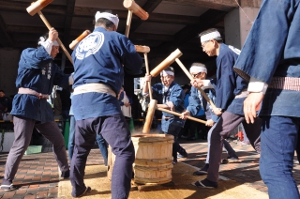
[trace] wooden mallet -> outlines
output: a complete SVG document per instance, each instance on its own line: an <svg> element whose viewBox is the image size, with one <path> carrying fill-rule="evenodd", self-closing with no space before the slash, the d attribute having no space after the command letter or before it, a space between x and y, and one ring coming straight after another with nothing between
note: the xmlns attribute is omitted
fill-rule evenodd
<svg viewBox="0 0 300 199"><path fill-rule="evenodd" d="M176 112L172 111L162 108L156 108L157 110L171 114L172 114L179 117L181 116L181 114ZM191 116L187 116L187 120L188 119L198 122L205 124L206 124L206 121L204 120L199 119Z"/></svg>
<svg viewBox="0 0 300 199"><path fill-rule="evenodd" d="M86 30L74 40L69 44L69 48L72 50L74 50L75 46L82 40L91 33L89 30Z"/></svg>
<svg viewBox="0 0 300 199"><path fill-rule="evenodd" d="M142 131L142 133L149 133L152 123L155 112L156 107L157 103L157 100L153 99L152 94L151 83L149 82L147 82L147 84L149 92L150 102L149 104L147 113ZM136 51L144 54L145 66L146 70L146 74L149 74L149 70L147 54L148 53L150 52L150 48L147 46L135 45Z"/></svg>
<svg viewBox="0 0 300 199"><path fill-rule="evenodd" d="M178 58L175 59L176 62L184 72L191 81L194 79L187 69L186 68ZM213 102L207 95L203 90L204 89L199 88L198 89L201 93L201 94L205 99L212 107L212 108L216 108L215 104Z"/></svg>
<svg viewBox="0 0 300 199"><path fill-rule="evenodd" d="M182 54L182 52L178 49L177 49L174 51L158 65L153 69L151 70L150 75L153 77L155 77L160 74L160 72L167 68L169 66L174 62L176 58L180 57Z"/></svg>
<svg viewBox="0 0 300 199"><path fill-rule="evenodd" d="M130 28L131 24L132 17L132 13L136 14L137 16L143 20L147 20L149 16L149 14L137 4L136 4L134 0L125 0L123 1L123 5L127 10L128 8L128 12L126 24L125 36L128 37L129 37Z"/></svg>
<svg viewBox="0 0 300 199"><path fill-rule="evenodd" d="M32 16L34 16L37 12L41 19L49 30L53 27L49 24L49 23L45 17L42 13L41 10L53 1L54 0L38 0L30 5L30 6L26 8L27 12ZM64 45L58 37L57 40L57 41L60 46L68 58L71 63L73 64L72 58L67 50Z"/></svg>
<svg viewBox="0 0 300 199"><path fill-rule="evenodd" d="M143 54L147 53L146 54L150 52L150 48L148 46L136 45L135 44L135 48L138 53L145 53Z"/></svg>
<svg viewBox="0 0 300 199"><path fill-rule="evenodd" d="M143 53L144 55L145 66L146 70L146 74L149 75L149 69L148 60L147 53L151 52L150 51L150 48L147 46L135 45L136 51L140 53ZM151 82L148 82L148 86L150 99L151 100L153 99L152 95L151 86Z"/></svg>
<svg viewBox="0 0 300 199"><path fill-rule="evenodd" d="M180 59L178 59L182 54L182 52L178 49L177 49L174 51L164 60L151 71L150 74L155 77L156 76L163 70L172 64L175 61ZM172 114L177 116L181 116L181 114L176 112L171 111L161 108L157 108L157 110L158 110ZM192 120L203 123L204 123L205 125L206 121L202 120L200 120L196 118L190 116L186 117L191 120ZM209 99L205 93L203 92L206 96Z"/></svg>

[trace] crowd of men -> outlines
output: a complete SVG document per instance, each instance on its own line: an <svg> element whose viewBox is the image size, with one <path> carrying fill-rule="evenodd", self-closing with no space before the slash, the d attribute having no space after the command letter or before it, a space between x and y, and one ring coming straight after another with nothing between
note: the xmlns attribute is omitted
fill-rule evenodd
<svg viewBox="0 0 300 199"><path fill-rule="evenodd" d="M161 127L162 133L174 135L173 154L173 164L177 163L177 152L186 157L187 153L178 143L178 135L185 122L186 116L195 115L201 108L209 114L206 125L210 127L208 165L206 172L195 173L198 175L207 174L207 178L191 183L198 188L217 188L219 167L223 143L229 132L242 122L252 147L260 154L260 172L262 179L268 188L269 198L274 199L288 198L293 199L299 198L299 192L292 173L294 153L297 145L300 120L300 52L299 47L300 17L299 0L264 0L256 19L241 51L224 43L220 32L215 29L209 29L199 34L201 46L208 56L216 56L216 77L212 80L201 78L203 67L199 64L189 70L194 77L190 83L193 87L188 107L184 107L184 90L174 81L175 73L172 66L160 72L161 82L152 86L153 95L160 95L163 101L156 106L180 113L181 117L163 113ZM54 154L63 178L70 178L73 198L80 197L90 192L91 188L84 183L84 173L87 157L95 142L96 137L99 133L111 147L116 157L112 174L111 191L113 199L125 199L129 196L133 172L132 165L135 160L134 149L131 139L129 126L123 114L117 97L124 82L124 74L140 75L143 63L132 42L125 36L116 32L119 22L118 16L107 12L97 12L95 16L95 30L75 47L72 56L74 67L74 75L64 74L53 60L59 51L58 32L52 27L46 36L40 38L38 48L26 48L21 55L16 82L18 92L14 97L11 110L13 117L15 139L7 158L1 189L5 191L12 191L18 188L12 184L22 157L30 142L34 128L52 142ZM53 112L50 105L47 101L54 85L68 89L72 84L73 92L72 101L73 113L76 121L73 154L69 168L63 137L54 120ZM208 88L207 93L214 101L214 107L211 101L206 101L199 90ZM145 75L146 82L151 80L151 75ZM145 97L150 90L145 89L144 93ZM215 97L209 94L213 89Z"/></svg>

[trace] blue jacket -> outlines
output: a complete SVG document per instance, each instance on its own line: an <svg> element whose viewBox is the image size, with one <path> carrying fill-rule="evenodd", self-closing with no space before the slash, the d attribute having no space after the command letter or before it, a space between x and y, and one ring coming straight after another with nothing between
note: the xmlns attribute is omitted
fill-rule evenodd
<svg viewBox="0 0 300 199"><path fill-rule="evenodd" d="M206 118L206 120L213 119L214 122L217 122L218 118L219 117L213 114L211 107L207 102L204 97L202 97L200 92L197 88L193 87L191 89L191 94L189 98L189 104L187 108L187 109L191 114L191 116L197 116L197 112L198 114L200 109L204 110ZM214 102L215 102L216 95L215 97L215 91L212 89L206 89L205 92L210 99Z"/></svg>
<svg viewBox="0 0 300 199"><path fill-rule="evenodd" d="M289 77L300 78L300 42L299 38L300 22L300 15L299 0L284 0L280 1L274 0L265 0L262 4L260 10L256 19L242 49L241 53L234 67L235 71L248 81L251 76L265 83L270 84L273 77ZM269 87L265 95L260 113L263 116L270 115L285 116L300 117L300 92L291 90L274 89Z"/></svg>
<svg viewBox="0 0 300 199"><path fill-rule="evenodd" d="M21 57L19 63L18 74L16 80L16 87L18 88L22 87L31 89L43 94L51 94L53 85L58 85L67 89L68 89L69 83L68 79L69 75L64 74L58 66L53 62L53 58L47 53L43 46L36 48L30 48L26 49L21 53ZM45 122L54 121L54 117L52 109L50 105L46 99L38 99L36 96L24 94L15 94L13 101L13 105L11 113L13 115L19 116L32 119L43 123Z"/></svg>
<svg viewBox="0 0 300 199"><path fill-rule="evenodd" d="M163 103L167 103L165 102L170 101L174 104L175 108L175 112L182 113L184 109L184 99L185 95L184 92L179 84L173 82L170 86L168 90L165 90L163 84L161 83L157 83L152 86L153 98L158 99L156 98L162 97L163 99ZM162 128L161 126L163 132L168 132L168 131L170 124L180 126L178 127L183 127L185 123L185 120L180 119L179 117L165 112L162 112L163 116L161 124L162 124ZM165 120L164 117L172 117L169 119Z"/></svg>
<svg viewBox="0 0 300 199"><path fill-rule="evenodd" d="M238 115L243 115L243 110L242 106L245 98L243 100L235 99L235 96L239 94L244 90L246 90L247 86L248 85L246 81L234 72L233 67L238 56L239 50L238 50L231 46L224 44L223 42L220 46L219 54L216 59L217 69L216 74L216 78L211 81L215 89L216 93L216 100L215 105L225 111L225 110Z"/></svg>
<svg viewBox="0 0 300 199"><path fill-rule="evenodd" d="M124 80L124 70L129 74L134 75L141 74L142 62L140 55L136 52L135 47L128 38L114 31L108 31L104 28L100 27L96 27L93 32L86 37L77 45L72 54L72 58L74 63L74 81L73 88L88 83L103 83L110 87L117 95L120 90ZM117 98L111 95L103 93L89 92L91 93L86 93L72 96L72 106L74 114L76 120L80 120L88 118L92 118L117 114L121 114L120 104Z"/></svg>

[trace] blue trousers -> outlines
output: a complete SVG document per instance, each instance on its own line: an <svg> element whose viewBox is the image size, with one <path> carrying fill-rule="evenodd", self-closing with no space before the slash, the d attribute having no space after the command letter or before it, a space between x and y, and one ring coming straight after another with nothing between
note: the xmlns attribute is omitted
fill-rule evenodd
<svg viewBox="0 0 300 199"><path fill-rule="evenodd" d="M180 126L171 124L170 125L168 129L168 132L164 132L165 134L169 134L174 136L174 140L173 147L172 151L173 161L177 161L177 152L181 154L183 154L185 151L185 149L181 147L178 141L178 137L179 133L180 132L182 128Z"/></svg>
<svg viewBox="0 0 300 199"><path fill-rule="evenodd" d="M74 115L70 115L70 120L69 133L68 148L68 152L69 160L71 160L73 155L74 145L75 129L76 121Z"/></svg>
<svg viewBox="0 0 300 199"><path fill-rule="evenodd" d="M70 115L70 120L69 135L68 150L69 160L71 160L73 155L74 145L75 133L75 129L76 121L73 115ZM104 160L104 165L107 166L108 158L108 151L107 147L108 147L106 142L104 138L103 138L101 134L96 134L96 140L99 148Z"/></svg>
<svg viewBox="0 0 300 199"><path fill-rule="evenodd" d="M93 146L95 141L96 134L101 133L104 139L107 141L116 157L113 170L111 187L112 199L124 199L128 198L131 185L132 171L132 167L135 157L134 147L131 140L130 130L123 115L118 113L117 115L85 119L76 121L76 126L75 143L73 155L71 162L70 173L70 180L73 188L72 191L72 196L78 196L84 191L86 187L83 180L85 167L88 154Z"/></svg>
<svg viewBox="0 0 300 199"><path fill-rule="evenodd" d="M96 137L96 141L98 145L99 148L104 160L104 165L107 166L108 162L108 147L106 141L101 134L97 134Z"/></svg>
<svg viewBox="0 0 300 199"><path fill-rule="evenodd" d="M299 118L286 117L274 116L269 117L262 117L261 146L260 169L260 173L262 178L264 182L267 186L270 199L280 199L284 198L293 199L299 199L299 193L296 182L294 180L292 171L293 167L294 152L296 148L298 136L300 120Z"/></svg>

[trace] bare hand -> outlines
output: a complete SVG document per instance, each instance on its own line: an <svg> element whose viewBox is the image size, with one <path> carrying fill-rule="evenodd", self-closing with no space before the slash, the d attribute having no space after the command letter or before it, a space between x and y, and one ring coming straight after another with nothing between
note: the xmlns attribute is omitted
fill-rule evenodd
<svg viewBox="0 0 300 199"><path fill-rule="evenodd" d="M216 116L220 116L222 113L222 109L220 108L213 108L212 111Z"/></svg>
<svg viewBox="0 0 300 199"><path fill-rule="evenodd" d="M194 79L190 81L190 84L195 87L197 88L201 88L204 84L205 83L201 80L197 79Z"/></svg>
<svg viewBox="0 0 300 199"><path fill-rule="evenodd" d="M245 98L244 104L244 108L243 108L245 116L245 119L248 124L251 122L252 123L254 123L254 121L257 116L257 112L260 108L261 103L264 97L264 94L259 92L257 93L250 93L246 99Z"/></svg>
<svg viewBox="0 0 300 199"><path fill-rule="evenodd" d="M49 40L53 41L57 40L58 36L58 34L57 30L56 30L52 27L49 31Z"/></svg>
<svg viewBox="0 0 300 199"><path fill-rule="evenodd" d="M208 119L210 120L207 120L205 125L211 127L214 125L214 121L212 119Z"/></svg>
<svg viewBox="0 0 300 199"><path fill-rule="evenodd" d="M153 76L149 75L146 74L144 78L144 81L147 82L151 82L152 77Z"/></svg>
<svg viewBox="0 0 300 199"><path fill-rule="evenodd" d="M183 113L182 111L180 118L186 120L188 115L189 116L190 116L190 112L188 111L184 111Z"/></svg>
<svg viewBox="0 0 300 199"><path fill-rule="evenodd" d="M130 103L124 103L125 106L128 107L130 106Z"/></svg>

